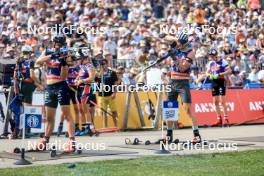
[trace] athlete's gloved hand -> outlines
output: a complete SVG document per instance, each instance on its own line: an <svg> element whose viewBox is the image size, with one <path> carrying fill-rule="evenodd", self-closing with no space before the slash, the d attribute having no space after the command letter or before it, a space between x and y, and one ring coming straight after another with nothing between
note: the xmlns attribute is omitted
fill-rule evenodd
<svg viewBox="0 0 264 176"><path fill-rule="evenodd" d="M51 53L51 57L55 58L59 58L61 56L59 51L54 51L56 52Z"/></svg>
<svg viewBox="0 0 264 176"><path fill-rule="evenodd" d="M219 78L219 74L214 74L210 75L210 78L208 79L212 80L217 79Z"/></svg>
<svg viewBox="0 0 264 176"><path fill-rule="evenodd" d="M178 51L174 48L171 48L168 52L169 55L172 56L176 54L177 52Z"/></svg>
<svg viewBox="0 0 264 176"><path fill-rule="evenodd" d="M66 58L59 58L59 60L62 66L67 66L68 65L66 61Z"/></svg>

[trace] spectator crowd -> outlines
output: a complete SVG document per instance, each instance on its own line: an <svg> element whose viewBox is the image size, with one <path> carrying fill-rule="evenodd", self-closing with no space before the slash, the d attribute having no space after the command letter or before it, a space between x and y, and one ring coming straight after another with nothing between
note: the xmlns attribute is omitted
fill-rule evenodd
<svg viewBox="0 0 264 176"><path fill-rule="evenodd" d="M58 26L67 30L66 34L68 46L73 47L76 42L81 41L85 42L91 51L91 56L95 61L105 57L109 62L111 67L116 70L120 84L132 84L146 80L137 75L141 69L148 65L167 52L171 44L168 38L174 35L173 29L178 30L183 28L188 29L189 38L198 59L193 63L191 84L198 86L206 83L205 69L209 59L207 53L208 49L213 47L217 49L220 56L228 61L232 69L232 73L227 78L229 87L240 87L250 83L264 83L264 10L264 0L164 0L43 0L0 0L0 56L4 59L17 59L20 55L22 46L29 45L33 48L34 58L38 58L43 50L51 47L53 34L60 30ZM166 77L169 73L169 64L165 61L157 67L161 70L164 82L168 81ZM70 26L80 29L87 29L80 33L71 30ZM53 26L55 30L38 30L41 29L51 29ZM42 67L35 64L36 68Z"/></svg>

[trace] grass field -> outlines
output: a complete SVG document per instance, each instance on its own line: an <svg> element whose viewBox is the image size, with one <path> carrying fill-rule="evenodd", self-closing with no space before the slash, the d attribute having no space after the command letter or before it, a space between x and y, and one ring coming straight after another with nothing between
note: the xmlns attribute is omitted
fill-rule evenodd
<svg viewBox="0 0 264 176"><path fill-rule="evenodd" d="M115 160L101 161L86 163L77 163L75 168L68 168L69 164L53 165L11 169L0 169L0 175L3 176L62 176L70 175L75 176L139 176L203 176L264 176L264 150L252 150L254 151L236 152L212 155L212 154L193 155L183 156L167 156L147 157L135 159L123 160Z"/></svg>

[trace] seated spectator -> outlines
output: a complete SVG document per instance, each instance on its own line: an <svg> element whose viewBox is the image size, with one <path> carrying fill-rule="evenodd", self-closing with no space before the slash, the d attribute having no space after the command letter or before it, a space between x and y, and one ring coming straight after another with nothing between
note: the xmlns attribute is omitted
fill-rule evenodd
<svg viewBox="0 0 264 176"><path fill-rule="evenodd" d="M190 75L191 77L191 83L197 84L197 82L199 75L199 71L198 66L197 68L196 66L192 68L192 71Z"/></svg>
<svg viewBox="0 0 264 176"><path fill-rule="evenodd" d="M45 89L46 85L46 71L44 66L42 65L35 64L34 67L34 71L36 78L36 80L35 81L40 85L42 86L36 88L36 90L41 91L43 91Z"/></svg>
<svg viewBox="0 0 264 176"><path fill-rule="evenodd" d="M111 54L112 53L107 50L104 50L103 52L105 60L106 58L108 62L110 67L113 67L113 55Z"/></svg>
<svg viewBox="0 0 264 176"><path fill-rule="evenodd" d="M162 74L161 77L162 83L165 85L169 83L170 78L168 74L168 70L166 68L162 68L164 69L161 69Z"/></svg>
<svg viewBox="0 0 264 176"><path fill-rule="evenodd" d="M257 76L258 78L258 80L260 84L264 84L264 70L263 69L259 71Z"/></svg>
<svg viewBox="0 0 264 176"><path fill-rule="evenodd" d="M124 84L131 85L136 85L137 83L136 77L138 73L138 70L135 68L131 68L128 74L124 74L123 80Z"/></svg>
<svg viewBox="0 0 264 176"><path fill-rule="evenodd" d="M121 67L118 67L116 72L117 74L118 79L117 84L117 85L121 85L125 83L123 83L123 79L125 71L125 70L123 66L119 66Z"/></svg>
<svg viewBox="0 0 264 176"><path fill-rule="evenodd" d="M255 37L254 38L254 33L252 31L248 31L251 32L249 34L249 38L248 38L246 43L248 51L249 50L250 51L254 51L254 49L256 45L256 41L257 41Z"/></svg>
<svg viewBox="0 0 264 176"><path fill-rule="evenodd" d="M5 45L1 43L0 44L0 55L2 56L4 53Z"/></svg>
<svg viewBox="0 0 264 176"><path fill-rule="evenodd" d="M198 76L198 78L195 83L200 87L204 84L207 84L212 82L208 79L208 77L205 72L201 72Z"/></svg>
<svg viewBox="0 0 264 176"><path fill-rule="evenodd" d="M245 33L244 33L242 28L238 28L238 30L235 37L235 42L236 46L238 46L244 42L245 42L246 38L246 37Z"/></svg>
<svg viewBox="0 0 264 176"><path fill-rule="evenodd" d="M261 34L259 34L257 41L257 48L260 50L264 50L264 36L261 32Z"/></svg>
<svg viewBox="0 0 264 176"><path fill-rule="evenodd" d="M247 3L249 9L253 11L253 10L257 10L261 7L260 2L259 0L248 0Z"/></svg>
<svg viewBox="0 0 264 176"><path fill-rule="evenodd" d="M225 43L224 46L224 50L223 50L225 57L226 60L232 60L234 57L233 50L232 52L231 45L229 43Z"/></svg>
<svg viewBox="0 0 264 176"><path fill-rule="evenodd" d="M242 85L244 86L249 83L251 82L249 81L251 80L247 79L247 75L246 71L242 71L239 75L241 78L243 82Z"/></svg>
<svg viewBox="0 0 264 176"><path fill-rule="evenodd" d="M230 83L231 85L229 86L234 87L241 86L243 85L243 81L239 74L239 69L238 67L234 67L234 68L230 77L229 76Z"/></svg>
<svg viewBox="0 0 264 176"><path fill-rule="evenodd" d="M258 73L257 75L258 71L258 68L256 64L255 67L254 65L251 69L251 72L249 73L248 80L252 83L257 83L258 81Z"/></svg>

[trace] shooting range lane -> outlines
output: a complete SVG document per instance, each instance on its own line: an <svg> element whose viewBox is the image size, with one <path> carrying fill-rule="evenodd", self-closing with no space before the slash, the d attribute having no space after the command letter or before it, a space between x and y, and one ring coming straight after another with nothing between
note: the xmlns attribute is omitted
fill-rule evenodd
<svg viewBox="0 0 264 176"><path fill-rule="evenodd" d="M209 141L204 141L204 142L203 146L195 146L195 144L188 143L187 141L179 141L179 143L166 144L163 146L169 150L169 151L173 151L175 152L185 150L195 150L194 147L195 147L198 149L203 149L201 148L208 149L213 146L217 146L223 149L227 146L231 146L232 144L232 142L221 141L211 140L207 140ZM148 141L151 142L147 144L147 141L139 141L139 143L138 144L134 144L132 143L123 145L115 146L110 146L113 147L125 148L134 149L139 149L150 150L159 151L161 148L161 144L158 144L152 141ZM246 147L253 146L256 144L250 143L236 143L237 147Z"/></svg>
<svg viewBox="0 0 264 176"><path fill-rule="evenodd" d="M223 138L223 140L238 141L253 142L264 142L264 136L254 136L252 137L247 137L233 138Z"/></svg>
<svg viewBox="0 0 264 176"><path fill-rule="evenodd" d="M60 151L61 152L57 152L57 156L53 157L50 156L50 151L32 152L26 152L26 154L25 159L26 159L32 162L37 161L45 161L49 160L66 159L74 158L87 157L96 157L100 156L119 155L126 155L137 154L137 152L124 151L112 150L100 150L102 151L96 150L84 150L81 154L73 153L71 153L65 154ZM19 160L21 157L19 153L4 152L0 152L0 158L6 158L10 159Z"/></svg>
<svg viewBox="0 0 264 176"><path fill-rule="evenodd" d="M154 153L159 149L159 145L153 145L145 146L145 141L149 140L152 142L156 141L162 137L160 131L130 131L128 132L110 133L106 133L102 134L98 137L77 137L76 140L80 143L92 143L94 144L99 143L104 143L106 147L105 151L99 151L94 153L87 151L83 151L84 154L79 155L74 153L74 156L68 155L58 158L50 158L49 153L36 154L30 153L25 153L26 159L32 161L32 156L36 155L41 158L33 160L33 165L54 164L65 163L88 162L100 160L117 159L124 159L147 156L158 155ZM217 140L218 143L222 142L231 143L236 143L240 145L238 148L239 151L246 150L250 150L255 149L264 148L264 142L257 142L233 141L222 139L228 137L233 138L256 137L263 132L264 125L251 125L249 126L238 126L227 128L201 128L201 132L205 139L212 140L212 142ZM2 139L1 143L6 145L0 145L0 167L14 167L13 163L20 158L13 154L12 153L14 159L7 159L11 157L2 156L4 151L8 151L10 156L11 148L17 147L22 145L22 140L14 140ZM209 153L230 152L230 150L210 150L206 148L203 150L187 150L171 151L171 155L187 155L203 153ZM190 140L192 136L189 129L182 129L180 130L175 130L174 134L175 138L179 138L180 141ZM136 138L144 142L140 145L126 145L125 141L126 137L132 140ZM63 137L57 137L53 136L50 142L54 142L57 140L61 140L61 142L67 142L67 139ZM26 139L26 141L39 141L39 138L29 138L31 139ZM244 131L248 131L245 135Z"/></svg>

